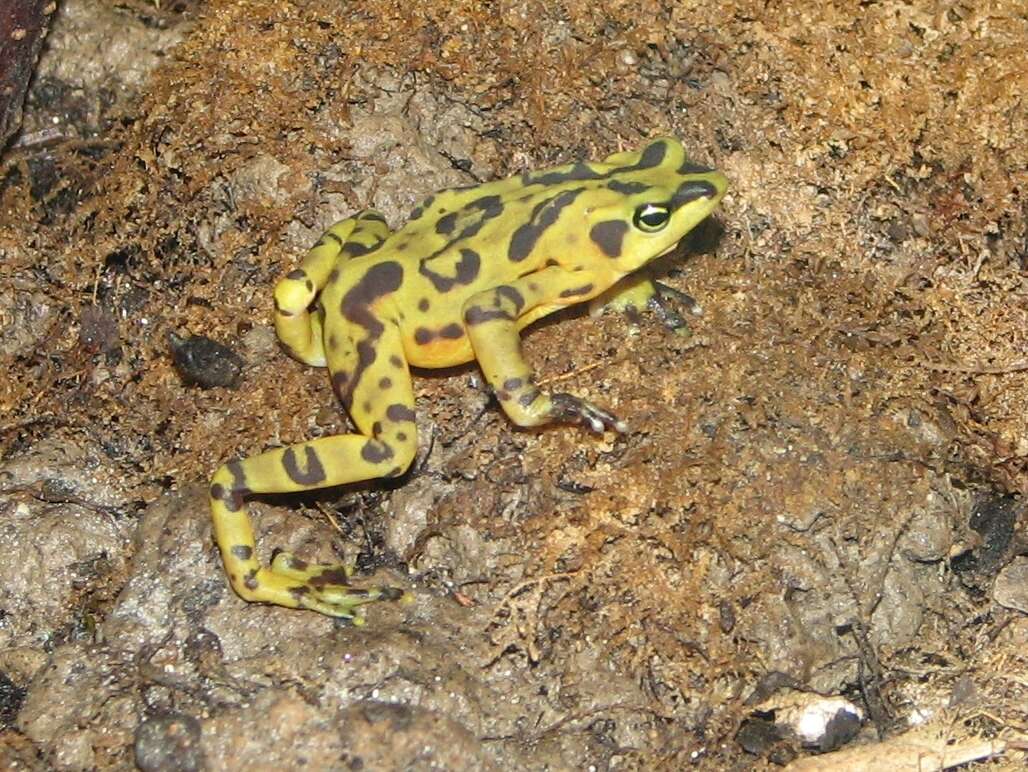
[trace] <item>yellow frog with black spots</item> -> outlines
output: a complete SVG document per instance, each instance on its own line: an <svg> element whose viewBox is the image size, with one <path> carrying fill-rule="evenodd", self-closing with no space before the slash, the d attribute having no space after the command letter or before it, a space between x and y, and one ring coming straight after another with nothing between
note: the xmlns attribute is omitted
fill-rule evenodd
<svg viewBox="0 0 1028 772"><path fill-rule="evenodd" d="M353 419L357 433L314 439L225 464L213 476L209 494L215 535L232 588L245 600L307 609L360 622L359 606L376 600L401 598L403 593L391 587L356 588L342 565L312 565L286 552L276 552L269 567L257 562L253 529L243 501L252 494L303 491L404 474L416 453L415 411L410 366L438 368L477 360L505 413L518 426L527 427L562 421L579 421L594 431L626 429L611 413L569 393L549 394L539 389L521 351L520 331L532 322L563 307L588 300L624 306L644 304L659 297L658 288L646 278L632 277L636 270L669 251L717 206L728 185L723 174L691 163L679 141L661 137L636 152L616 153L599 162L580 162L479 185L442 191L424 200L401 229L391 233L382 215L369 210L331 226L302 262L275 287L275 331L290 354L304 363L328 367L335 392Z"/></svg>

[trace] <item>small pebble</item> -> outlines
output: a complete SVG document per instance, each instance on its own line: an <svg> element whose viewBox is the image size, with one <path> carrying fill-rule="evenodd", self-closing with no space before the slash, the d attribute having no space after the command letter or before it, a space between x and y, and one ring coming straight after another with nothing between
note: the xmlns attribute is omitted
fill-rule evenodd
<svg viewBox="0 0 1028 772"><path fill-rule="evenodd" d="M238 384L242 371L244 360L230 348L205 336L192 336L185 339L172 332L167 336L175 365L186 384L196 384L202 388L221 387L233 388Z"/></svg>

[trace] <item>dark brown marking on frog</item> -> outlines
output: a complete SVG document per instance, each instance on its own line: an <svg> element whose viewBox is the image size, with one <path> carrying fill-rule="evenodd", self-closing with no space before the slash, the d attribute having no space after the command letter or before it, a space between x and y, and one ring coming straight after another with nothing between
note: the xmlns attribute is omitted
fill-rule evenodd
<svg viewBox="0 0 1028 772"><path fill-rule="evenodd" d="M438 337L443 339L456 340L462 338L464 335L464 330L462 326L456 323L450 323L441 328L438 332Z"/></svg>
<svg viewBox="0 0 1028 772"><path fill-rule="evenodd" d="M606 183L606 187L615 192L628 196L632 196L640 194L652 187L646 183L638 181L625 182L618 179L611 179Z"/></svg>
<svg viewBox="0 0 1028 772"><path fill-rule="evenodd" d="M524 393L519 399L518 401L520 405L527 408L541 396L540 390L533 388Z"/></svg>
<svg viewBox="0 0 1028 772"><path fill-rule="evenodd" d="M242 561L249 561L253 556L253 549L247 545L235 545L230 550L231 554L236 558Z"/></svg>
<svg viewBox="0 0 1028 772"><path fill-rule="evenodd" d="M526 303L523 296L516 288L506 285L502 285L496 288L496 293L498 297L508 300L515 306L515 312L520 313Z"/></svg>
<svg viewBox="0 0 1028 772"><path fill-rule="evenodd" d="M343 400L343 395L347 393L347 386L349 379L348 373L344 371L337 371L332 373L331 380L332 386L335 393L339 399Z"/></svg>
<svg viewBox="0 0 1028 772"><path fill-rule="evenodd" d="M461 248L460 253L460 258L452 267L453 275L449 276L437 271L438 264L444 263L447 268L452 259L448 256L427 258L419 262L419 273L428 278L437 292L444 293L457 286L462 286L470 284L478 277L481 267L481 256L472 249Z"/></svg>
<svg viewBox="0 0 1028 772"><path fill-rule="evenodd" d="M670 209L674 211L692 202L702 198L714 198L717 194L717 190L712 184L704 180L686 181L679 186L672 198L670 205Z"/></svg>
<svg viewBox="0 0 1028 772"><path fill-rule="evenodd" d="M315 450L309 446L302 446L305 453L305 470L300 468L294 447L287 448L284 452L282 458L283 467L291 480L299 485L314 486L324 482L326 478L325 471Z"/></svg>
<svg viewBox="0 0 1028 772"><path fill-rule="evenodd" d="M361 451L361 455L364 460L373 464L379 464L393 457L394 453L393 449L386 443L376 439L369 439L364 445Z"/></svg>
<svg viewBox="0 0 1028 772"><path fill-rule="evenodd" d="M636 170L640 170L654 168L660 165L664 160L668 147L666 142L662 140L658 140L647 146L643 151L638 162L634 166L630 167Z"/></svg>
<svg viewBox="0 0 1028 772"><path fill-rule="evenodd" d="M579 287L571 288L563 290L558 296L562 298L571 298L586 295L593 291L594 287L593 283L588 283Z"/></svg>
<svg viewBox="0 0 1028 772"><path fill-rule="evenodd" d="M708 174L714 171L712 169L694 162L687 158L686 158L676 172L681 175L691 175Z"/></svg>
<svg viewBox="0 0 1028 772"><path fill-rule="evenodd" d="M466 309L464 316L465 321L468 325L475 326L494 320L500 319L508 321L513 321L514 317L507 312L501 309L484 309L477 306L473 306Z"/></svg>
<svg viewBox="0 0 1028 772"><path fill-rule="evenodd" d="M399 403L395 403L388 406L386 410L386 416L390 421L397 422L414 422L416 417L415 411L406 405Z"/></svg>
<svg viewBox="0 0 1028 772"><path fill-rule="evenodd" d="M451 234L456 226L458 212L451 212L437 219L435 226L435 230L437 234L447 236Z"/></svg>
<svg viewBox="0 0 1028 772"><path fill-rule="evenodd" d="M522 183L527 186L537 184L550 186L563 184L567 182L580 181L587 181L600 179L604 177L585 162L577 162L568 169L540 173L536 174L528 173L522 175Z"/></svg>
<svg viewBox="0 0 1028 772"><path fill-rule="evenodd" d="M373 314L371 307L375 302L399 289L403 280L403 268L398 262L390 260L370 266L361 278L342 298L340 308L342 315L350 322L366 329L371 337L378 338L384 330L382 322Z"/></svg>
<svg viewBox="0 0 1028 772"><path fill-rule="evenodd" d="M531 214L530 221L518 227L513 234L508 249L508 259L514 262L520 262L529 256L542 236L558 219L562 210L573 203L578 196L586 188L577 188L564 191L541 202L534 207Z"/></svg>
<svg viewBox="0 0 1028 772"><path fill-rule="evenodd" d="M328 585L332 585L347 586L349 578L345 570L340 567L326 569L318 575L311 578L308 583L316 589L321 589Z"/></svg>
<svg viewBox="0 0 1028 772"><path fill-rule="evenodd" d="M351 407L355 390L359 384L364 372L376 361L377 352L370 340L361 340L356 346L358 361L353 373L339 394L340 400L347 409Z"/></svg>
<svg viewBox="0 0 1028 772"><path fill-rule="evenodd" d="M468 203L458 212L450 212L442 215L436 223L436 233L449 237L448 242L434 252L428 259L438 256L458 243L469 239L476 235L489 220L499 216L504 210L503 200L497 195L487 195ZM461 213L464 215L462 219L468 223L457 235L451 235L456 226Z"/></svg>
<svg viewBox="0 0 1028 772"><path fill-rule="evenodd" d="M243 586L252 591L258 589L258 583L256 577L257 569L252 569L243 577Z"/></svg>
<svg viewBox="0 0 1028 772"><path fill-rule="evenodd" d="M243 498L251 492L246 480L246 476L241 464L237 459L227 463L226 468L232 476L232 485L228 491L223 491L220 500L229 512L238 512L242 508Z"/></svg>
<svg viewBox="0 0 1028 772"><path fill-rule="evenodd" d="M629 227L626 222L619 220L610 220L595 224L590 231L590 238L608 258L615 258L621 255L622 241Z"/></svg>
<svg viewBox="0 0 1028 772"><path fill-rule="evenodd" d="M357 241L348 241L342 249L341 253L346 256L352 258L360 257L376 250L381 242L377 242L373 244L363 244Z"/></svg>

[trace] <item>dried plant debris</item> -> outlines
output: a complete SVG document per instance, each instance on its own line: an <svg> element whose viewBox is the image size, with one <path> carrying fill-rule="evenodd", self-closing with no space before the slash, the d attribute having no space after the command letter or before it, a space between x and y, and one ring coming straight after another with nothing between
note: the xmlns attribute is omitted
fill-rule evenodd
<svg viewBox="0 0 1028 772"><path fill-rule="evenodd" d="M817 755L761 701L794 693L853 705L810 744L868 758L1024 765L1028 627L1021 596L1028 469L1028 244L1025 16L1015 0L943 6L929 0L863 5L732 0L717 7L668 2L442 3L228 0L182 4L69 0L51 34L60 56L41 60L19 142L0 162L0 413L0 667L8 726L0 761L72 769L250 760L259 765L465 766L699 768L846 760ZM412 472L397 482L252 503L259 541L320 562L358 565L357 582L409 588L416 602L383 606L365 628L338 627L316 615L242 604L226 585L211 539L205 492L212 471L229 459L348 429L326 376L285 357L271 328L272 288L330 223L370 206L396 227L428 193L637 146L662 133L681 137L696 162L724 170L732 184L705 249L672 257L657 278L701 307L675 335L651 315L566 313L528 332L525 352L545 383L607 405L631 427L625 436L594 437L575 428L517 432L472 381L474 367L417 378L419 454ZM199 375L236 388L192 388L183 379L168 346L172 333Z"/></svg>

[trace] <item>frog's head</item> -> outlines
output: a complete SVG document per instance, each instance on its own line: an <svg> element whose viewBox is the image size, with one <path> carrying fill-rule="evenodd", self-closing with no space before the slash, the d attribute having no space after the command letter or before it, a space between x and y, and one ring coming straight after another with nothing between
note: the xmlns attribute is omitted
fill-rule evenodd
<svg viewBox="0 0 1028 772"><path fill-rule="evenodd" d="M672 138L660 138L637 152L616 154L605 159L608 195L594 197L595 206L588 213L590 239L621 273L627 274L673 249L683 237L714 210L727 190L728 181L722 173L699 166L689 160L680 142Z"/></svg>

